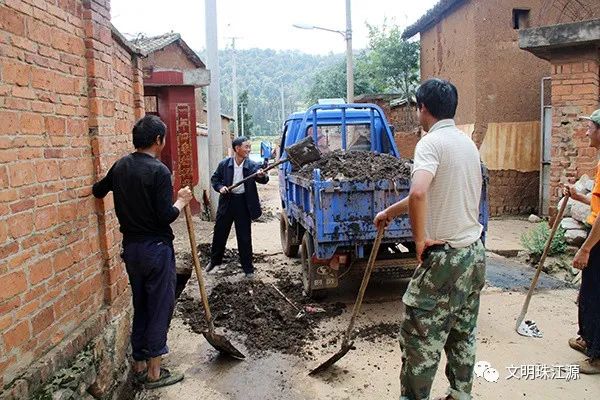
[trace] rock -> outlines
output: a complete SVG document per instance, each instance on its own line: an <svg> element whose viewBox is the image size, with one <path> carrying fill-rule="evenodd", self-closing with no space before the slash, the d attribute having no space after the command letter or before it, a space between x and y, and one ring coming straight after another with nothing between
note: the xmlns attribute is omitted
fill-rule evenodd
<svg viewBox="0 0 600 400"><path fill-rule="evenodd" d="M572 199L569 199L566 207L564 211L563 217L571 217L571 209L574 202ZM557 207L559 209L560 209L565 198L564 197L558 202Z"/></svg>
<svg viewBox="0 0 600 400"><path fill-rule="evenodd" d="M570 208L570 216L574 219L580 222L585 222L590 212L590 206L584 203L570 199L569 203L573 202ZM569 208L569 206L566 207Z"/></svg>
<svg viewBox="0 0 600 400"><path fill-rule="evenodd" d="M585 194L586 194L592 190L590 187L589 191L587 188L589 187L591 181L591 185L593 188L593 183L594 181L589 178L589 176L584 174L574 185L578 192Z"/></svg>
<svg viewBox="0 0 600 400"><path fill-rule="evenodd" d="M561 227L566 230L578 229L579 230L584 230L585 226L582 223L575 219L571 218L564 218L561 222Z"/></svg>
<svg viewBox="0 0 600 400"><path fill-rule="evenodd" d="M587 231L579 229L570 229L572 230L567 230L565 233L565 239L568 244L576 246L580 246L585 240L587 237Z"/></svg>
<svg viewBox="0 0 600 400"><path fill-rule="evenodd" d="M542 221L542 219L536 215L535 214L531 214L528 219L529 222L534 223L538 223Z"/></svg>
<svg viewBox="0 0 600 400"><path fill-rule="evenodd" d="M75 399L75 392L74 392L70 389L60 389L52 393L52 400L68 400Z"/></svg>

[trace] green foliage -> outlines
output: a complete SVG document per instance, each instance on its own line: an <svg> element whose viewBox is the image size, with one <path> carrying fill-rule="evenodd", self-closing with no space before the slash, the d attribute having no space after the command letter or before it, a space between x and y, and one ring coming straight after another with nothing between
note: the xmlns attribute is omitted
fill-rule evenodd
<svg viewBox="0 0 600 400"><path fill-rule="evenodd" d="M245 137L250 137L255 134L254 129L254 124L252 115L248 111L251 105L248 94L248 90L244 90L238 97L238 132L243 133Z"/></svg>
<svg viewBox="0 0 600 400"><path fill-rule="evenodd" d="M388 25L385 21L381 27L367 24L369 31L369 51L368 55L370 70L375 85L383 87L386 92L398 93L405 97L411 97L414 93L419 81L419 42L410 42L401 38L402 31L397 25Z"/></svg>
<svg viewBox="0 0 600 400"><path fill-rule="evenodd" d="M249 101L247 113L252 116L253 126L251 133L255 135L260 135L281 133L283 123L281 105L281 93L283 89L285 108L285 119L291 112L302 111L311 104L306 103L307 93L319 70L340 62L345 57L341 54L331 54L323 56L306 54L291 50L281 51L253 48L255 49L236 50L237 78L238 96L247 90ZM219 52L221 105L222 112L229 115L233 115L232 94L232 68L233 52L230 48ZM267 119L273 122L268 124Z"/></svg>
<svg viewBox="0 0 600 400"><path fill-rule="evenodd" d="M396 93L401 97L412 97L419 80L419 42L409 42L401 38L401 29L397 26L384 23L381 27L368 25L369 33L369 48L356 55L354 63L355 95L374 93ZM318 72L307 96L308 102L313 104L318 98L346 97L346 64L343 60Z"/></svg>
<svg viewBox="0 0 600 400"><path fill-rule="evenodd" d="M544 250L545 246L550 234L550 228L548 222L542 221L533 228L521 235L521 243L530 255L537 257L541 256ZM565 239L565 230L560 226L559 226L552 241L548 254L550 256L564 253L568 247Z"/></svg>

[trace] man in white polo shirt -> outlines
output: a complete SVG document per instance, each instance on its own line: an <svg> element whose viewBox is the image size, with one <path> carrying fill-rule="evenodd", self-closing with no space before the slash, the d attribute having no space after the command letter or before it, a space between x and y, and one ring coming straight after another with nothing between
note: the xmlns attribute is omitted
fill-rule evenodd
<svg viewBox="0 0 600 400"><path fill-rule="evenodd" d="M485 282L485 251L481 241L482 226L478 220L482 181L481 167L478 149L472 140L456 128L454 120L458 99L456 87L449 82L438 79L430 79L421 84L416 94L420 125L429 133L417 143L409 196L378 214L374 221L377 226L386 225L393 218L408 211L416 247L417 257L421 264L414 274L403 298L406 312L401 328L400 343L402 351L401 384L401 400L415 400L428 399L443 348L448 359L445 371L451 386L447 395L441 399L470 400L475 356L476 326L479 307L480 292Z"/></svg>

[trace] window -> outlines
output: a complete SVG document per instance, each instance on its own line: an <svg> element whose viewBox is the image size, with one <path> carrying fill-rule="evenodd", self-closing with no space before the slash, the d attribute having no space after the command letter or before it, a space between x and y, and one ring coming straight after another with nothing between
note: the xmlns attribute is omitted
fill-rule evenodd
<svg viewBox="0 0 600 400"><path fill-rule="evenodd" d="M529 18L530 10L528 9L522 9L516 8L512 10L512 25L515 30L527 28L530 26Z"/></svg>
<svg viewBox="0 0 600 400"><path fill-rule="evenodd" d="M336 150L342 149L342 134L341 125L318 125L317 130L317 145L323 154ZM347 125L347 150L370 150L371 145L370 140L370 124L362 124L360 125ZM307 132L307 136L312 136L312 126L309 126Z"/></svg>

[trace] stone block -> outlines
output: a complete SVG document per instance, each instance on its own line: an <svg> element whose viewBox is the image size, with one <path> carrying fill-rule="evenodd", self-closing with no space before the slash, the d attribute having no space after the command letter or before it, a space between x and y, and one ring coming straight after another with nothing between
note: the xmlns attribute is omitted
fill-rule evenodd
<svg viewBox="0 0 600 400"><path fill-rule="evenodd" d="M561 227L566 230L571 230L576 229L583 230L586 228L585 227L581 222L576 220L577 219L569 218L564 218L561 222Z"/></svg>
<svg viewBox="0 0 600 400"><path fill-rule="evenodd" d="M566 242L570 245L577 246L581 246L587 237L587 231L583 230L575 229L571 229L573 230L567 230L565 233L565 238Z"/></svg>

